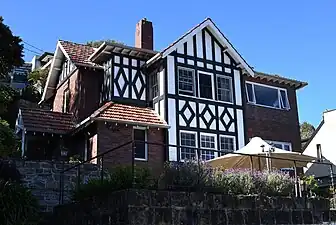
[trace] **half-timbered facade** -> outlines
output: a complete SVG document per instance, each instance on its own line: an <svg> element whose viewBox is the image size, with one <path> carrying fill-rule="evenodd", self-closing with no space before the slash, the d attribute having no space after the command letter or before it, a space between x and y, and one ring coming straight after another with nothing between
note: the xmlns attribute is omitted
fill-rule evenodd
<svg viewBox="0 0 336 225"><path fill-rule="evenodd" d="M80 144L77 151L86 159L96 155L114 146L133 140L145 141L137 147L135 160L148 163L157 169L165 161L183 161L187 159L198 158L206 160L234 151L244 146L249 139L251 127L266 140L294 142L279 135L279 138L262 132L258 133L255 118L256 114L246 115L254 107L264 107L263 115L277 109L277 116L288 114L292 119L286 121L295 128L298 124L295 90L307 84L276 76L269 80L272 76L262 75L254 71L236 50L211 19L206 19L159 53L153 50L153 31L151 22L144 19L137 24L135 47L114 43L104 43L98 48L62 41L58 42L41 103L51 102L53 106L52 111L74 114L74 129L66 134L69 142L73 136ZM270 96L275 99L261 99L258 94L259 87L266 87L271 86ZM119 153L112 158L120 162L125 161L127 150L123 154ZM160 142L161 147L149 147L146 142ZM264 126L272 130L272 124L268 123ZM266 88L260 96L266 97ZM273 107L267 107L267 104L278 104ZM24 130L24 124L20 123L20 129ZM287 92L291 93L291 97L287 98ZM292 129L295 137L297 129ZM295 107L290 108L295 102Z"/></svg>

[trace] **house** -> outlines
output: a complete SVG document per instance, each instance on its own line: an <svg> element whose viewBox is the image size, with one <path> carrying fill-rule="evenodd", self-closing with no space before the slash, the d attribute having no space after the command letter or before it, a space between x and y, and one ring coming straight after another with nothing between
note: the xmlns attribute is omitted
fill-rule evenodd
<svg viewBox="0 0 336 225"><path fill-rule="evenodd" d="M330 184L330 179L331 173L334 177L336 173L336 163L335 146L333 140L334 136L336 132L336 110L328 110L323 113L323 118L322 120L310 138L306 143L303 148L303 153L317 158L319 162L325 163L327 164L308 164L307 169L305 169L305 175L312 175L323 183L322 186L328 186L328 181Z"/></svg>
<svg viewBox="0 0 336 225"><path fill-rule="evenodd" d="M20 90L24 89L27 85L28 81L28 75L31 71L31 68L32 66L30 62L26 62L21 66L16 67L7 75L9 76L5 78L7 79L1 79L0 82L2 84L9 85L13 88Z"/></svg>
<svg viewBox="0 0 336 225"><path fill-rule="evenodd" d="M60 143L68 148L71 154L80 154L85 160L133 140L159 143L154 145L141 142L135 145L135 159L140 163L147 163L154 168L162 167L164 161L180 161L193 158L197 155L196 147L201 149L199 157L206 160L242 148L253 136L258 136L273 143L277 147L289 150L300 150L300 138L296 91L308 84L276 75L271 75L255 71L246 61L209 17L193 28L161 51L153 51L153 23L143 18L136 24L135 47L115 43L111 44L104 43L98 48L62 40L58 41L50 67L47 83L40 104L52 104L51 111L21 108L17 122L18 134L22 136L22 153L31 158L58 157ZM130 163L132 158L130 145L118 149L105 159L111 163ZM220 154L212 150L220 150Z"/></svg>

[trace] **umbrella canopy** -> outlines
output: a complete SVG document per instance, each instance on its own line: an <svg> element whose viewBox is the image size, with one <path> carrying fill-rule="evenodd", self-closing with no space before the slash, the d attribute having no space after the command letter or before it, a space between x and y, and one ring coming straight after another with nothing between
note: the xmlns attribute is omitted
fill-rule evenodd
<svg viewBox="0 0 336 225"><path fill-rule="evenodd" d="M232 153L207 161L211 166L218 167L223 167L224 169L235 168L249 168L258 169L262 170L267 168L267 163L271 168L282 169L280 168L299 167L304 167L310 162L316 158L296 152L292 152L273 147L259 137L255 137L244 147ZM268 163L266 156L270 158Z"/></svg>

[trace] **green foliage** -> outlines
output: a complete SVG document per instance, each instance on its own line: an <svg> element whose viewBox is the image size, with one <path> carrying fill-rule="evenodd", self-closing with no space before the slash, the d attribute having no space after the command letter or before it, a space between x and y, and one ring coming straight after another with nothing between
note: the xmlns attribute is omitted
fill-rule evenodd
<svg viewBox="0 0 336 225"><path fill-rule="evenodd" d="M48 69L44 69L44 70L39 69L39 70L32 71L32 72L28 74L28 78L29 86L32 86L36 88L39 93L43 93L43 90L45 86L47 79L49 71Z"/></svg>
<svg viewBox="0 0 336 225"><path fill-rule="evenodd" d="M37 225L39 220L39 205L37 200L28 189L24 187L20 184L0 180L0 206L1 204L0 213L0 221L4 221L0 224L9 225Z"/></svg>
<svg viewBox="0 0 336 225"><path fill-rule="evenodd" d="M23 45L21 44L21 40L18 36L14 36L11 31L9 27L3 23L3 19L0 15L0 78L6 78L13 68L17 66L21 66L24 62L22 58Z"/></svg>
<svg viewBox="0 0 336 225"><path fill-rule="evenodd" d="M9 126L9 125L6 121L2 120L0 120L0 157L5 157L10 156L16 152L17 150L18 142L15 135L13 131Z"/></svg>
<svg viewBox="0 0 336 225"><path fill-rule="evenodd" d="M315 127L311 124L307 122L302 122L304 123L300 124L300 127L301 139L307 139L311 137L315 130Z"/></svg>
<svg viewBox="0 0 336 225"><path fill-rule="evenodd" d="M116 167L105 175L103 181L100 179L91 179L85 184L81 184L80 187L75 190L72 195L72 199L75 201L80 201L91 198L96 197L106 197L110 193L114 191L126 189L134 187L137 188L150 188L155 187L156 183L155 180L148 169L144 168L134 167L134 183L133 185L132 171L131 167Z"/></svg>
<svg viewBox="0 0 336 225"><path fill-rule="evenodd" d="M85 44L88 45L92 47L98 48L102 44L105 42L109 44L122 44L124 43L115 40L109 39L105 39L107 40L90 41L89 41Z"/></svg>
<svg viewBox="0 0 336 225"><path fill-rule="evenodd" d="M7 85L4 85L0 84L0 116L5 113L6 113L8 108L13 102L18 95L19 93L14 89Z"/></svg>
<svg viewBox="0 0 336 225"><path fill-rule="evenodd" d="M21 175L19 171L17 169L15 165L15 164L7 162L8 161L0 160L0 180L5 181L7 181L19 183L21 182Z"/></svg>

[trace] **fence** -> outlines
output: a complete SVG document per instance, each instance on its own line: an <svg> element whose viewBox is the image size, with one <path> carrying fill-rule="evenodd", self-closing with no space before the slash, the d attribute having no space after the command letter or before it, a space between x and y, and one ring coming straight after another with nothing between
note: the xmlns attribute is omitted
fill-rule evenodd
<svg viewBox="0 0 336 225"><path fill-rule="evenodd" d="M89 164L96 163L99 167L99 176L94 178L99 178L101 182L104 182L104 178L106 173L106 169L111 166L111 162L108 162L108 159L113 158L127 151L130 153L122 162L118 162L119 158L115 159L116 164L127 165L131 166L131 173L133 181L132 188L134 184L135 172L135 165L138 163L145 163L135 158L138 144L142 144L147 150L151 148L150 146L158 146L163 148L166 153L172 149L176 149L177 158L177 162L182 163L187 160L197 160L199 167L205 161L209 159L208 155L213 156L222 156L229 153L231 153L213 149L205 149L194 147L167 144L144 141L138 141L132 140L110 149L89 159L67 168L62 171L60 175L59 199L59 203L63 205L64 199L64 192L69 190L64 190L64 178L66 174L74 171L75 169L77 175L76 180L76 188L80 188L82 181L82 173L81 169L84 164ZM266 155L257 155L232 152L236 155L251 157L257 157L259 162L263 158L267 163L269 159L274 160L282 160L289 161L288 159ZM299 160L292 160L294 164L299 162L320 164L329 165L331 170L330 179L332 188L334 188L334 174L332 168L332 164L323 162L314 162ZM296 187L295 189L296 195L301 197L302 190L300 185L300 181L297 177L296 168L294 168L294 172ZM166 154L166 159L156 162L163 165L164 161L169 161ZM189 154L182 155L182 151ZM251 169L259 169L257 168L253 168L253 164ZM118 153L113 155L112 153ZM148 163L149 161L144 162Z"/></svg>

